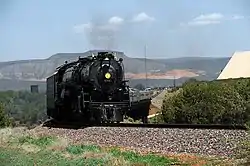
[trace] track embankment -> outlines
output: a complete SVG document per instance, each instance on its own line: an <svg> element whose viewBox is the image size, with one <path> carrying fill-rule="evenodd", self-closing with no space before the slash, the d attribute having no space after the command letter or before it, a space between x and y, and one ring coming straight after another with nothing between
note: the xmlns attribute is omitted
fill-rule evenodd
<svg viewBox="0 0 250 166"><path fill-rule="evenodd" d="M142 128L134 127L101 127L87 127L83 129L75 130L70 129L66 129L39 127L32 130L41 135L46 134L53 135L69 139L70 140L75 143L83 143L85 142L108 146L117 146L134 149L140 151L147 151L160 153L164 154L181 153L185 153L203 155L212 155L226 157L231 157L237 152L236 146L244 140L248 140L249 136L247 132L243 130L202 129L174 128L152 128L140 127Z"/></svg>
<svg viewBox="0 0 250 166"><path fill-rule="evenodd" d="M148 118L151 118L155 116L161 112L161 109L164 98L167 92L167 90L164 90L152 98L150 107L149 114Z"/></svg>
<svg viewBox="0 0 250 166"><path fill-rule="evenodd" d="M164 98L167 92L167 90L164 90L156 96L151 100L153 106L154 106L159 109L161 109L161 108L163 101Z"/></svg>

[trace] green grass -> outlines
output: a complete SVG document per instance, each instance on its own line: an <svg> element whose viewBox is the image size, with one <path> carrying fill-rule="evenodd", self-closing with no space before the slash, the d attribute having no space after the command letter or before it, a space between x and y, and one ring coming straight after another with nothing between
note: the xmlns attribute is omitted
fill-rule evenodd
<svg viewBox="0 0 250 166"><path fill-rule="evenodd" d="M98 153L102 150L101 149L99 146L93 145L71 145L67 147L66 150L68 152L75 155L84 153L85 152L93 152Z"/></svg>
<svg viewBox="0 0 250 166"><path fill-rule="evenodd" d="M12 142L8 145L0 145L0 165L7 166L48 166L46 165L55 166L98 166L120 166L125 165L132 166L141 165L164 166L171 165L175 163L178 163L177 160L158 156L153 154L143 155L130 151L122 151L117 148L113 148L109 149L94 145L68 145L64 147L59 143L57 139L49 136L36 138L31 136L21 136L14 142Z"/></svg>
<svg viewBox="0 0 250 166"><path fill-rule="evenodd" d="M129 151L122 152L118 149L112 149L110 152L113 156L118 157L122 157L127 161L132 162L130 163L135 163L139 164L141 163L150 165L154 165L157 164L159 166L172 165L170 164L177 163L177 161L168 159L169 158L153 155L154 154L149 154L144 156L142 155L138 155L137 153Z"/></svg>
<svg viewBox="0 0 250 166"><path fill-rule="evenodd" d="M18 138L18 143L22 144L27 143L39 146L40 147L51 145L54 141L56 139L50 136L47 136L36 138L29 136L25 136L23 137Z"/></svg>
<svg viewBox="0 0 250 166"><path fill-rule="evenodd" d="M87 159L82 158L68 159L58 152L46 151L41 151L37 153L28 153L20 150L16 150L4 148L0 148L0 160L2 165L7 166L35 166L33 165L40 166L81 166L85 165L88 166L105 165L105 160L100 158L100 159L91 158Z"/></svg>
<svg viewBox="0 0 250 166"><path fill-rule="evenodd" d="M190 155L192 156L185 155L168 157L150 153L143 155L136 152L125 150L119 148L109 147L111 148L97 146L92 144L84 144L80 142L73 144L67 138L53 137L48 135L46 136L39 136L35 131L33 134L20 129L15 128L11 129L0 129L0 166L74 166L166 166L171 165L188 166L195 165L199 166L212 165L223 165L220 159L211 159ZM217 163L221 164L214 164Z"/></svg>
<svg viewBox="0 0 250 166"><path fill-rule="evenodd" d="M153 117L148 119L149 123L165 123L161 114L160 114L158 115L157 115Z"/></svg>

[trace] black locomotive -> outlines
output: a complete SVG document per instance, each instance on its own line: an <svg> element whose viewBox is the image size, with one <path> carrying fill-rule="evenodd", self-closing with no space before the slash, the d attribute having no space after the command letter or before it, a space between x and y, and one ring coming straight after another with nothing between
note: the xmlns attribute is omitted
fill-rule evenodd
<svg viewBox="0 0 250 166"><path fill-rule="evenodd" d="M85 123L91 123L122 122L127 111L131 109L131 106L129 94L129 88L125 79L124 81L124 71L123 60L121 57L118 61L113 52L98 52L96 56L93 54L87 57L81 58L80 56L78 60L69 63L65 62L62 66L58 67L55 73L47 79L47 115L55 120L60 121L74 122L79 121Z"/></svg>

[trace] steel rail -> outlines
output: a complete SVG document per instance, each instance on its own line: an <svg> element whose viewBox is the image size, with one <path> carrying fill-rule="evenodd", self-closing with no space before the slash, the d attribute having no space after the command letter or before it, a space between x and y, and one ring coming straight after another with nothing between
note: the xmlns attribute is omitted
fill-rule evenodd
<svg viewBox="0 0 250 166"><path fill-rule="evenodd" d="M222 129L229 130L247 130L247 127L244 125L239 125L215 124L166 124L146 123L114 123L94 124L90 124L76 123L56 122L52 120L46 122L41 126L45 127L54 128L76 129L80 129L88 127L124 127L143 128L168 128L187 129L213 129L224 130Z"/></svg>

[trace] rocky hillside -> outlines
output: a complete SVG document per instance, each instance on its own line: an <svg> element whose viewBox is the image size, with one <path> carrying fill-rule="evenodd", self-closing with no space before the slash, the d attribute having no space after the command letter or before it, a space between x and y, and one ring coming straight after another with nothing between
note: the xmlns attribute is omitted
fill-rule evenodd
<svg viewBox="0 0 250 166"><path fill-rule="evenodd" d="M46 77L53 73L56 68L57 67L61 65L66 61L70 61L77 60L78 56L84 57L88 55L93 52L94 53L97 51L87 51L89 52L81 53L59 53L54 55L47 59L39 60L25 60L21 61L5 62L0 63L0 78L3 79L9 79L32 80L40 80L42 81L46 79ZM140 73L145 72L144 61L142 60L128 57L121 52L117 52L117 56L120 57L124 59L124 63L126 70L127 73L133 73L137 74ZM152 60L151 59L148 63L148 70L158 70L165 71L165 65L156 61Z"/></svg>
<svg viewBox="0 0 250 166"><path fill-rule="evenodd" d="M148 59L146 63L147 65L148 78L155 79L170 79L186 77L195 77L205 75L217 75L220 70L224 68L229 59L230 58L195 58L189 57L191 58L160 59ZM36 60L27 60L7 62L0 62L0 79L15 79L22 80L45 81L46 77L53 73L55 69L66 61L71 61L76 60L79 56L84 57L91 54L96 52L95 50L82 53L59 53L52 56L46 59ZM131 58L127 56L121 52L117 52L117 56L123 58L126 71L127 78L136 79L145 79L145 60L138 58Z"/></svg>
<svg viewBox="0 0 250 166"><path fill-rule="evenodd" d="M213 58L191 57L184 57L186 58L163 59L147 59L146 63L147 67L147 75L149 80L149 84L155 85L172 84L174 79L179 80L185 80L189 78L194 77L198 79L209 80L217 78L218 74L222 70L229 60L229 58ZM10 85L13 87L30 84L44 84L44 82L49 75L53 73L56 68L61 65L66 61L71 61L76 60L79 56L84 57L101 50L93 50L83 53L59 53L52 56L46 59L34 60L28 60L5 62L0 62L0 89L9 89ZM132 58L127 56L122 52L116 52L118 57L124 59L125 70L126 74L126 78L132 80L132 85L145 82L145 59L137 58Z"/></svg>

